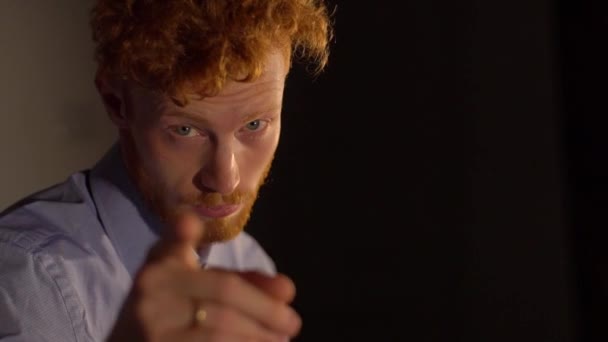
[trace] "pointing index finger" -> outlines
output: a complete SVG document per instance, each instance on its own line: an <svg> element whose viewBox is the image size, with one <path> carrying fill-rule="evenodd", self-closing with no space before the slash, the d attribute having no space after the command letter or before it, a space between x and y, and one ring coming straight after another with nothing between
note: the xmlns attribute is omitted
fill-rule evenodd
<svg viewBox="0 0 608 342"><path fill-rule="evenodd" d="M166 227L164 233L161 238L151 250L148 261L162 261L168 258L175 259L181 263L185 263L191 267L198 268L199 266L195 251L203 235L203 228L198 218L193 214L182 214L172 219L172 224Z"/></svg>

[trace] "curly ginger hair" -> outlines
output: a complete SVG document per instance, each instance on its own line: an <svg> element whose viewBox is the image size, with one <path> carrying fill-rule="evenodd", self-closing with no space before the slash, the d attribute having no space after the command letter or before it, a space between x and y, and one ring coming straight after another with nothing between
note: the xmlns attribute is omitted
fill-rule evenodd
<svg viewBox="0 0 608 342"><path fill-rule="evenodd" d="M112 76L134 81L145 87L158 91L172 98L177 104L185 104L187 92L209 97L219 92L227 80L249 81L259 77L263 69L268 52L274 49L282 49L289 64L294 57L312 63L315 75L325 67L329 55L328 45L332 35L330 16L323 0L97 0L91 12L91 23L98 71L101 75Z"/></svg>

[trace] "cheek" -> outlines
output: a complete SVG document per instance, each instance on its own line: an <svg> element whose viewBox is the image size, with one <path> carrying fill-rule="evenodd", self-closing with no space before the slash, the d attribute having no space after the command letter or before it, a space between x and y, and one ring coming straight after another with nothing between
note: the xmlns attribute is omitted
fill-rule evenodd
<svg viewBox="0 0 608 342"><path fill-rule="evenodd" d="M162 137L152 129L142 131L138 134L134 134L138 151L139 151L141 161L143 165L148 172L153 171L165 164L167 164L167 155L166 150L163 145Z"/></svg>
<svg viewBox="0 0 608 342"><path fill-rule="evenodd" d="M137 143L141 161L145 172L152 177L155 183L159 183L163 184L165 188L178 189L185 186L184 184L190 184L192 176L196 171L195 167L196 163L187 149L176 147L161 130L151 129L143 132L137 138Z"/></svg>
<svg viewBox="0 0 608 342"><path fill-rule="evenodd" d="M239 169L242 182L247 184L248 187L256 186L262 176L272 161L278 144L278 131L274 136L247 147L239 158Z"/></svg>

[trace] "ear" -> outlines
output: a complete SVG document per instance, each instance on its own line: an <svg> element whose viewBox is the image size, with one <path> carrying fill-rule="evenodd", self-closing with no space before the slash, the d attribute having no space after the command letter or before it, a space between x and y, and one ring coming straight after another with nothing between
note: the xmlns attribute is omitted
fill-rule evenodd
<svg viewBox="0 0 608 342"><path fill-rule="evenodd" d="M107 75L108 74L103 74L98 71L95 78L95 85L105 107L107 113L114 124L120 129L128 127L128 118L126 113L124 83L123 81Z"/></svg>

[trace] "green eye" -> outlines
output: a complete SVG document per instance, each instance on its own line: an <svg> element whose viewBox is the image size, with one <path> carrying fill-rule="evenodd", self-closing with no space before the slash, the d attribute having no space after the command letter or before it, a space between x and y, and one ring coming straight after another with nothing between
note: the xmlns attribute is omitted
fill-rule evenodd
<svg viewBox="0 0 608 342"><path fill-rule="evenodd" d="M259 120L255 120L250 122L245 125L246 128L251 131L255 131L259 129L261 125L261 121Z"/></svg>
<svg viewBox="0 0 608 342"><path fill-rule="evenodd" d="M250 122L245 125L245 129L249 130L250 131L258 131L264 128L267 123L266 121L263 121L259 119L258 120L254 120Z"/></svg>
<svg viewBox="0 0 608 342"><path fill-rule="evenodd" d="M192 127L188 126L177 126L175 129L175 131L178 135L183 136L188 136L192 134Z"/></svg>

